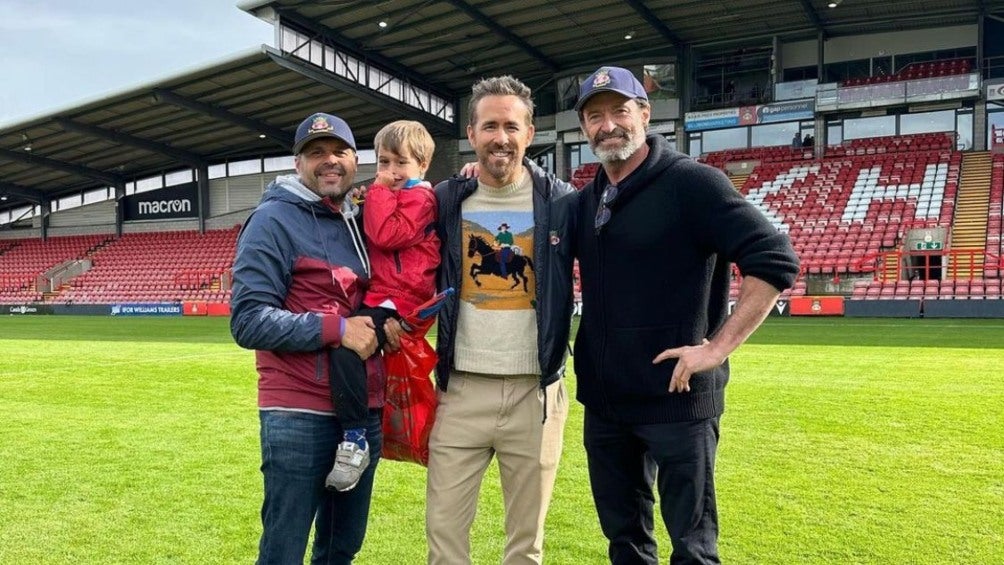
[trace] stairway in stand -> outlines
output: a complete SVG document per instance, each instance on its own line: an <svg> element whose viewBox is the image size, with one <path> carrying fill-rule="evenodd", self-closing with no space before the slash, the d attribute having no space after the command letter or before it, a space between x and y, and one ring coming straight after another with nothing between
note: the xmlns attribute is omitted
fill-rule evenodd
<svg viewBox="0 0 1004 565"><path fill-rule="evenodd" d="M736 189L740 191L750 176L750 173L746 173L744 174L728 174L729 178Z"/></svg>
<svg viewBox="0 0 1004 565"><path fill-rule="evenodd" d="M982 277L985 254L992 165L990 152L973 152L963 155L960 183L951 234L951 251L970 253L954 255L948 266L949 277L968 279L978 276Z"/></svg>
<svg viewBox="0 0 1004 565"><path fill-rule="evenodd" d="M900 257L894 253L890 253L884 256L880 278L879 280L886 281L896 281L900 279Z"/></svg>

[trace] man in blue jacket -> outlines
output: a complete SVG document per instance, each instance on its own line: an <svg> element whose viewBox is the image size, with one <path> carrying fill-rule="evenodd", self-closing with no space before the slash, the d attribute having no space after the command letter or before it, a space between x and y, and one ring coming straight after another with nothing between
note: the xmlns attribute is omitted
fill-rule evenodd
<svg viewBox="0 0 1004 565"><path fill-rule="evenodd" d="M658 481L661 512L673 545L672 564L719 564L717 545L718 524L714 482L714 465L729 368L727 358L763 321L782 290L792 286L800 267L786 236L777 232L760 212L738 193L724 174L672 150L661 135L645 135L651 113L645 89L628 69L603 66L582 83L576 108L582 130L603 167L581 192L576 237L584 309L574 354L578 399L585 407L584 438L592 490L602 529L609 542L609 557L614 564L659 563L653 531L653 482ZM744 276L734 313L727 315L731 265L734 261Z"/></svg>
<svg viewBox="0 0 1004 565"><path fill-rule="evenodd" d="M349 126L337 116L320 113L308 117L297 129L294 148L296 175L280 176L268 186L258 207L246 222L239 238L233 276L231 331L239 346L256 350L264 496L261 514L263 530L259 545L258 565L302 563L312 522L315 526L312 563L349 564L361 547L366 529L374 475L381 448L380 408L383 404L384 377L381 356L373 356L377 343L371 318L351 316L361 303L369 272L361 230L356 221L358 210L347 197L357 168L356 146ZM344 433L335 416L328 384L329 374L328 349L345 346L367 361L369 420L367 428L371 461L353 491L332 493L325 488L325 479L335 462Z"/></svg>

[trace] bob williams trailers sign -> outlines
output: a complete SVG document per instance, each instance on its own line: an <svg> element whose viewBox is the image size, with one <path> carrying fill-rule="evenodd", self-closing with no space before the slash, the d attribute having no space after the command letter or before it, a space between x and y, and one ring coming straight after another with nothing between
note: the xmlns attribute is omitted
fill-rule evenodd
<svg viewBox="0 0 1004 565"><path fill-rule="evenodd" d="M119 202L123 209L123 220L128 221L179 219L198 218L197 194L198 196L197 183L187 183L180 185L126 196Z"/></svg>

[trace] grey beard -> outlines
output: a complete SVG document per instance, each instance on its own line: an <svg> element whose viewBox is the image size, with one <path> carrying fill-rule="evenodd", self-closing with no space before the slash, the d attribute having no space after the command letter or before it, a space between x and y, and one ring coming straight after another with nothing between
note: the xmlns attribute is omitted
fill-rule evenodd
<svg viewBox="0 0 1004 565"><path fill-rule="evenodd" d="M617 149L611 149L599 148L591 143L591 148L593 152L602 163L607 163L624 162L641 147L641 143L630 136L623 146Z"/></svg>

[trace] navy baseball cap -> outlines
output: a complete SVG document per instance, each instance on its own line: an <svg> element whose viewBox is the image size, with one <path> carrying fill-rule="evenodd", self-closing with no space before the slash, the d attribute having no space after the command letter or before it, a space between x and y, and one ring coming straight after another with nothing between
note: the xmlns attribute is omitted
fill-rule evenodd
<svg viewBox="0 0 1004 565"><path fill-rule="evenodd" d="M306 144L312 140L324 137L330 137L342 140L355 151L356 147L353 134L347 123L340 118L326 113L315 113L304 120L297 128L292 151L294 155L298 155Z"/></svg>
<svg viewBox="0 0 1004 565"><path fill-rule="evenodd" d="M647 94L642 85L630 70L619 67L605 66L600 68L581 83L579 97L574 107L575 111L579 112L588 99L594 95L603 92L615 92L629 98L648 100Z"/></svg>

